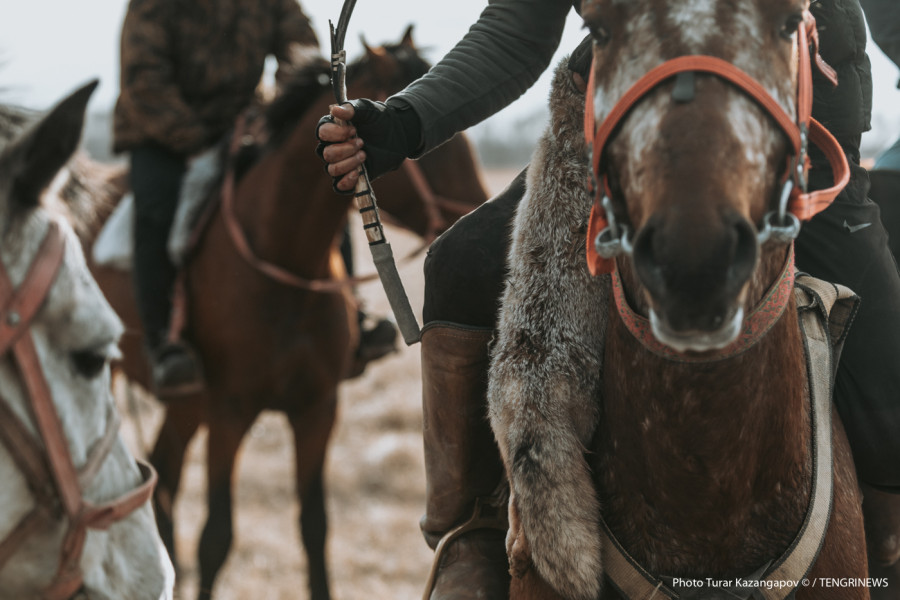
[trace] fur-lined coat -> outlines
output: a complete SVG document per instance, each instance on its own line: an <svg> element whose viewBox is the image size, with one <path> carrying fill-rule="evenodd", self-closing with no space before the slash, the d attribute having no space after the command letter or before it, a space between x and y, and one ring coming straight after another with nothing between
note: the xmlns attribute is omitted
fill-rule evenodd
<svg viewBox="0 0 900 600"><path fill-rule="evenodd" d="M585 251L587 223L592 201L586 186L590 171L583 134L584 94L577 89L565 62L557 67L551 95L551 125L540 141L529 168L526 194L517 210L508 264L510 271L503 299L489 382L489 414L510 480L511 496L510 533L507 542L513 571L527 569L520 561L532 561L550 585L570 598L597 598L602 573L598 500L584 453L597 427L609 292L609 277L592 277L588 272Z"/></svg>

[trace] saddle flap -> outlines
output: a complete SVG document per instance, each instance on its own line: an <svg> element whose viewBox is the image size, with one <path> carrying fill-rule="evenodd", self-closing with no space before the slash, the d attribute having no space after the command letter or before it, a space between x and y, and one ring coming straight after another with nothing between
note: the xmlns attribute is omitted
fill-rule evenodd
<svg viewBox="0 0 900 600"><path fill-rule="evenodd" d="M845 286L825 281L804 273L798 273L795 283L795 294L799 311L817 309L828 326L831 345L838 351L843 343L858 309L859 297L851 290Z"/></svg>

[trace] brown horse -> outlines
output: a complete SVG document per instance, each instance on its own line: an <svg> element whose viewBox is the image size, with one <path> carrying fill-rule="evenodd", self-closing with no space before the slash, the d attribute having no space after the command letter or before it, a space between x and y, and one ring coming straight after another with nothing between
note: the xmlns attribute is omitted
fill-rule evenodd
<svg viewBox="0 0 900 600"><path fill-rule="evenodd" d="M817 198L792 193L785 165L804 164L799 129L809 111L807 57L807 3L766 0L724 3L687 0L623 3L588 0L581 12L596 41L587 108L594 163L589 171L579 137L583 99L565 72L554 83L553 125L532 165L529 194L517 216L507 289L490 383L491 418L510 478L512 598L777 598L856 599L870 596L865 586L823 587L819 578L866 578L866 553L859 493L850 450L839 419L830 417L830 371L816 373L817 358L808 359L795 296L791 240L796 219L779 209L781 199L807 219ZM592 271L613 268L612 284L587 272L583 252L586 228ZM591 174L600 192L587 227L591 198L577 186ZM813 405L811 389L823 389L824 405ZM813 140L826 145L829 136L813 130Z"/></svg>
<svg viewBox="0 0 900 600"><path fill-rule="evenodd" d="M208 426L207 470L209 515L199 544L200 598L209 598L232 541L232 476L241 440L262 410L284 411L294 433L297 488L301 504L300 531L308 557L311 598L319 600L330 598L325 559L326 517L322 474L327 444L335 418L338 384L348 375L359 335L354 301L349 286L330 291L314 291L281 283L254 268L237 252L221 210L211 219L184 273L188 303L185 335L201 357L208 391L200 398L170 402L150 460L161 474L155 500L159 525L170 552L174 552L173 503L177 494L186 447L202 422ZM242 173L234 188L233 204L238 223L255 255L303 279L335 282L346 277L337 247L352 197L336 195L320 160L314 154L316 123L331 101L327 62L297 71L295 79L267 110L268 144ZM383 209L423 237L430 238L487 198L468 141L459 137L418 162L428 187L418 186L418 171L405 168L377 180L376 187ZM428 69L414 46L409 29L399 44L367 49L366 56L348 70L348 91L351 97L386 97ZM122 342L127 376L145 384L148 379L130 281L123 273L97 268L96 277L132 333Z"/></svg>

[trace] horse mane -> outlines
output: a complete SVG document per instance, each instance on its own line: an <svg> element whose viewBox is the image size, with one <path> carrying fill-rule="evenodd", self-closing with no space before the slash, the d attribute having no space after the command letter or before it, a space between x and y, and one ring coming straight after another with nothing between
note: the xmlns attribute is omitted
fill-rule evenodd
<svg viewBox="0 0 900 600"><path fill-rule="evenodd" d="M318 55L306 57L295 65L290 78L284 83L281 91L265 110L266 128L270 136L269 146L277 146L288 136L293 127L323 93L330 88L330 62L323 57ZM400 89L426 73L430 67L429 63L422 58L414 48L405 44L391 44L381 47L385 52L396 60L399 70L394 84ZM347 83L355 81L360 75L367 72L372 61L368 54L347 66Z"/></svg>
<svg viewBox="0 0 900 600"><path fill-rule="evenodd" d="M64 179L56 194L45 194L44 205L63 214L81 239L89 239L96 231L108 214L115 208L117 201L121 197L127 171L127 167L100 163L91 159L82 152L78 151L67 164L63 175Z"/></svg>

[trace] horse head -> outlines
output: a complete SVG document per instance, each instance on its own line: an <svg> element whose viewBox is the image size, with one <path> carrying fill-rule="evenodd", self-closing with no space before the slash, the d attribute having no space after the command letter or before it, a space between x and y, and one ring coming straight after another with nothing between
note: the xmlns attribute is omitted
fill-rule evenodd
<svg viewBox="0 0 900 600"><path fill-rule="evenodd" d="M709 351L731 345L742 330L744 317L785 267L793 220L782 208L793 185L800 191L805 144L798 150L798 62L809 16L807 0L696 1L692 0L629 2L613 0L585 0L581 13L595 41L586 127L596 134L593 147L598 203L596 209L613 227L613 250L601 240L598 250L610 257L623 249L616 259L627 302L639 313L649 316L655 338L677 351ZM771 211L779 215L779 236L767 236Z"/></svg>
<svg viewBox="0 0 900 600"><path fill-rule="evenodd" d="M124 328L90 274L77 237L68 219L77 212L75 204L90 200L69 189L68 163L80 140L85 108L96 81L73 93L44 115L0 105L0 294L3 310L0 343L6 359L0 363L0 477L5 482L0 491L0 586L9 597L69 598L81 588L89 596L171 598L174 573L159 537L148 501L156 473L137 464L118 435L118 417L110 385L110 360L118 355L117 344Z"/></svg>

